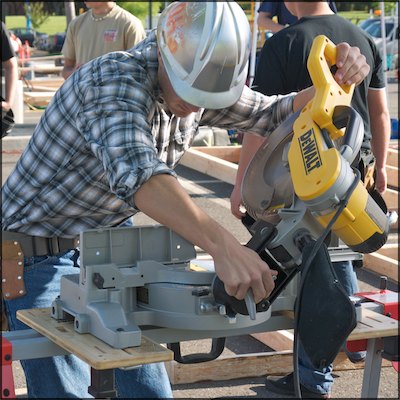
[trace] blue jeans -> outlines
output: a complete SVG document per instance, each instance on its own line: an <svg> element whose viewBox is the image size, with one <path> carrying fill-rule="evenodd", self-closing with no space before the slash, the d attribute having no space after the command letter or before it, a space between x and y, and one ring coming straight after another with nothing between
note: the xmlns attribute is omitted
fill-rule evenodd
<svg viewBox="0 0 400 400"><path fill-rule="evenodd" d="M333 366L331 365L321 370L315 370L305 351L300 342L299 343L298 351L299 363L299 379L302 385L312 391L319 393L330 393L333 381L332 372ZM333 267L338 279L349 296L359 291L358 286L357 277L352 265L351 261L342 261L333 263Z"/></svg>
<svg viewBox="0 0 400 400"><path fill-rule="evenodd" d="M61 275L79 273L78 257L79 253L76 249L56 256L33 257L25 260L24 278L27 291L25 296L13 300L5 301L5 309L8 315L9 329L14 330L29 329L26 325L16 319L16 311L22 309L50 307L53 300L59 295ZM22 360L21 363L25 373L28 391L28 398L87 398L92 397L87 390L90 383L90 367L85 363L73 355L26 360ZM172 398L171 386L163 363L150 364L128 371L115 369L115 385L119 398Z"/></svg>

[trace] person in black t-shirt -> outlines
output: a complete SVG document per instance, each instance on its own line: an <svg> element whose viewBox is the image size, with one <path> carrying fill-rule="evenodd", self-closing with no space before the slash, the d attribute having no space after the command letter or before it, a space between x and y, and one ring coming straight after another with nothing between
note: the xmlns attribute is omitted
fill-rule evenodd
<svg viewBox="0 0 400 400"><path fill-rule="evenodd" d="M386 158L390 135L390 117L387 105L384 83L384 73L382 59L372 39L358 27L334 13L326 2L285 2L285 5L292 14L298 17L299 21L275 34L265 42L259 57L253 88L267 95L285 94L306 88L312 84L307 67L307 60L314 38L322 33L335 43L346 41L352 46L358 46L371 68L368 76L355 90L352 101L352 106L361 116L364 122L365 130L361 153L362 157L360 168L365 175L364 184L372 186L368 181L375 162L375 187L382 194L387 187L386 168ZM333 379L330 367L317 372L306 360L306 355L300 351L299 372L302 394L306 396L326 398L331 390ZM238 171L235 186L231 196L231 211L238 218L242 217L240 188L244 173L253 156L265 139L246 134L243 140ZM358 292L357 278L350 261L333 263L337 275L348 295ZM283 395L294 395L293 374L279 379L267 379L266 389ZM364 354L358 353L349 353L349 358L354 362L362 361Z"/></svg>

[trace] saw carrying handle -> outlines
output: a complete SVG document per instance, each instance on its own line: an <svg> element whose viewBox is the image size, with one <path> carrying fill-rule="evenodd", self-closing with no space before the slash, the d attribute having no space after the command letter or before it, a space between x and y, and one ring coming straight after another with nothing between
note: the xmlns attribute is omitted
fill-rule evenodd
<svg viewBox="0 0 400 400"><path fill-rule="evenodd" d="M288 155L289 166L296 196L305 203L307 208L321 225L326 228L340 207L345 206L332 227L333 232L348 246L355 252L368 253L378 250L386 241L388 232L388 219L384 211L369 194L360 180L359 174L355 175L350 164L364 133L360 133L361 122L357 122L356 113L347 113L354 87L340 87L334 80L325 59L335 62L336 53L332 43L325 36L319 36L314 41L308 62L308 66L316 91L315 97L302 110L294 125L294 132ZM344 144L339 152L331 141L341 138L342 133L333 123L345 123L347 122ZM330 137L325 134L327 130Z"/></svg>
<svg viewBox="0 0 400 400"><path fill-rule="evenodd" d="M343 131L337 128L333 123L333 116L335 107L339 105L349 106L351 102L355 85L344 85L340 86L335 80L331 72L330 67L336 64L337 49L333 42L323 35L319 35L314 40L308 59L307 66L316 92L314 98L311 102L311 114L314 121L318 124L321 129L323 128L327 129L334 140L344 135Z"/></svg>

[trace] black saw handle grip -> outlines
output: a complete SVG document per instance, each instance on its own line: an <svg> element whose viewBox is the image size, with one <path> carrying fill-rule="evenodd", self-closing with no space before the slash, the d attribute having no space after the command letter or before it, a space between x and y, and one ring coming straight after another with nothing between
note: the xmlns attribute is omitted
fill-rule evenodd
<svg viewBox="0 0 400 400"><path fill-rule="evenodd" d="M167 346L174 354L174 360L182 364L191 364L204 362L211 361L219 357L222 353L225 347L226 337L220 338L212 338L212 345L211 349L209 353L195 353L183 356L182 357L180 342L168 343Z"/></svg>
<svg viewBox="0 0 400 400"><path fill-rule="evenodd" d="M251 227L253 236L245 246L253 250L261 255L264 251L269 241L273 239L276 233L276 229L275 226L267 222L260 220L252 224L252 218L249 216L248 221L242 220L244 224L252 225ZM234 297L227 294L223 282L216 276L213 281L212 286L213 295L216 303L221 304L226 306L228 315L234 315L237 313L243 315L249 315L249 311L247 306L245 300L239 300ZM264 312L268 310L271 304L267 298L256 304L256 312Z"/></svg>

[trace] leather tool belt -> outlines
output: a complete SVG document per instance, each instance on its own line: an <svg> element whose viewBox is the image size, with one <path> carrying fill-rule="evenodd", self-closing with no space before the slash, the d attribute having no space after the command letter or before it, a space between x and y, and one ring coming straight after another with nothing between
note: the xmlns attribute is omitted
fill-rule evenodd
<svg viewBox="0 0 400 400"><path fill-rule="evenodd" d="M24 266L24 257L41 256L47 255L51 256L70 249L76 248L79 243L77 239L71 239L55 237L49 238L33 236L17 232L2 231L2 294L4 299L9 300L22 296L26 293L23 276Z"/></svg>

